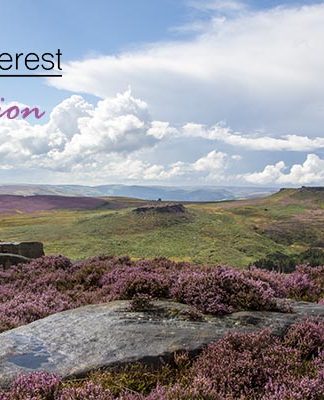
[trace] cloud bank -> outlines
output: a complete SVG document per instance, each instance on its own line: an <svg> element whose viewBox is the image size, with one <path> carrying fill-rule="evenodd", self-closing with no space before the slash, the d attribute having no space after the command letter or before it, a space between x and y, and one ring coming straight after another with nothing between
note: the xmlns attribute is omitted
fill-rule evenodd
<svg viewBox="0 0 324 400"><path fill-rule="evenodd" d="M0 121L0 176L15 177L18 170L35 172L44 171L44 176L66 182L83 183L136 182L201 185L206 184L299 185L324 185L323 167L324 149L324 81L322 77L324 69L324 3L305 6L283 6L270 9L256 10L237 0L192 0L187 3L205 16L175 30L179 36L172 41L148 44L129 51L72 61L64 65L64 77L58 80L48 80L48 84L72 92L72 96L55 107L45 125L32 125L27 120ZM97 96L100 100L94 105L82 98L83 93Z"/></svg>
<svg viewBox="0 0 324 400"><path fill-rule="evenodd" d="M280 138L236 132L220 123L210 127L193 123L188 123L181 127L175 127L170 122L153 120L147 103L137 98L129 90L112 98L101 99L94 105L86 101L82 96L74 95L57 105L53 110L47 123L43 125L32 124L25 120L11 120L1 119L0 124L0 171L7 171L19 169L48 171L48 173L60 174L64 179L79 183L132 182L198 184L236 184L277 185L322 184L324 180L324 160L314 153L306 154L309 151L321 151L324 147L324 139L319 137L311 138L304 136L290 135ZM275 150L284 157L287 151L305 154L306 160L301 164L292 165L288 173L286 163L282 160L272 165L266 165L261 172L234 173L235 168L239 170L246 160L240 153L242 149L263 154ZM162 147L171 146L182 141L193 147L201 147L206 142L211 149L202 154L193 156L191 160L187 160L180 147L175 149L176 155L174 161L165 161L163 155L157 156ZM226 152L221 148L224 143L227 147Z"/></svg>

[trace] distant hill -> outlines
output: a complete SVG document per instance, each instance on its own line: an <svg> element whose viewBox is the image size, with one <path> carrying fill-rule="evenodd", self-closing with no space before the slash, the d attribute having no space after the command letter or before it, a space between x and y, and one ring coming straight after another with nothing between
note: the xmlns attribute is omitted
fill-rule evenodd
<svg viewBox="0 0 324 400"><path fill-rule="evenodd" d="M304 186L299 188L282 188L273 193L268 196L263 197L259 198L251 198L243 199L237 202L229 202L229 207L237 206L238 204L255 205L260 204L279 203L283 205L296 203L308 205L312 204L317 205L320 203L324 202L324 187L308 187Z"/></svg>
<svg viewBox="0 0 324 400"><path fill-rule="evenodd" d="M4 195L0 194L0 214L12 214L35 213L43 211L62 210L73 210L77 211L96 210L117 210L127 208L149 206L152 203L144 200L120 197L112 197L100 198L80 196L39 195L32 195L28 196L16 195Z"/></svg>
<svg viewBox="0 0 324 400"><path fill-rule="evenodd" d="M82 196L95 197L118 196L143 199L146 200L154 200L161 199L167 201L192 201L203 202L242 199L258 197L264 197L277 191L277 189L271 188L239 187L178 187L156 186L119 185L83 186L79 185L0 185L0 194L19 195L25 196L36 195Z"/></svg>
<svg viewBox="0 0 324 400"><path fill-rule="evenodd" d="M0 213L27 213L41 211L46 211L58 209L73 209L77 210L94 209L105 206L106 205L106 201L102 199L82 197L47 196L47 195L28 196L6 195L0 195Z"/></svg>

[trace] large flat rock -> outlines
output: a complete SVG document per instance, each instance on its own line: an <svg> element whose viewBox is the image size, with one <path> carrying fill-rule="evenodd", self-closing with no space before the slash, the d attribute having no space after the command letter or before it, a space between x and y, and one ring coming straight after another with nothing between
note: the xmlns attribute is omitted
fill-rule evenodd
<svg viewBox="0 0 324 400"><path fill-rule="evenodd" d="M155 302L154 310L147 312L129 312L129 302L118 301L105 304L88 306L56 314L21 327L0 334L0 386L5 387L19 374L42 370L56 373L65 378L83 375L92 370L139 361L156 363L176 351L185 350L194 353L204 346L223 337L226 333L234 331L252 331L267 327L277 334L281 334L294 322L307 316L319 316L324 318L324 306L310 303L294 303L294 313L287 314L267 312L239 312L226 317L205 317L200 321L191 321L187 315L190 308L181 304L164 301Z"/></svg>

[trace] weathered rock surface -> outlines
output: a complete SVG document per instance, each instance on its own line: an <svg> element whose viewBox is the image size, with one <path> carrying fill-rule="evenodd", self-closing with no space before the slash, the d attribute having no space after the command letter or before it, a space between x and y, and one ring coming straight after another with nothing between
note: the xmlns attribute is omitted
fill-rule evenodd
<svg viewBox="0 0 324 400"><path fill-rule="evenodd" d="M8 268L11 266L16 265L30 261L30 259L26 257L21 256L16 254L12 254L0 253L0 266L3 266L4 268Z"/></svg>
<svg viewBox="0 0 324 400"><path fill-rule="evenodd" d="M119 365L139 361L155 363L176 351L184 350L194 353L206 345L221 338L230 331L247 332L269 327L275 334L281 335L294 321L311 316L324 317L324 306L310 303L293 303L294 313L287 314L268 312L240 312L221 318L206 316L200 321L190 321L187 316L191 308L181 304L165 301L157 301L153 310L149 312L129 312L127 301L118 301L106 304L88 306L56 314L22 327L0 334L0 386L6 386L19 374L42 370L54 372L65 378L73 376L81 376L94 369Z"/></svg>
<svg viewBox="0 0 324 400"><path fill-rule="evenodd" d="M4 265L6 267L13 265L15 265L19 263L24 262L29 259L35 259L44 256L44 250L42 242L0 242L0 265Z"/></svg>

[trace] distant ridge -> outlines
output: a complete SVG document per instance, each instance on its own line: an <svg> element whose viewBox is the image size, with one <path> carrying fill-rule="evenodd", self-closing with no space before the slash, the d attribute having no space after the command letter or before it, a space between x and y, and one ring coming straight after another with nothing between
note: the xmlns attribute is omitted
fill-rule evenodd
<svg viewBox="0 0 324 400"><path fill-rule="evenodd" d="M303 186L300 188L293 189L287 188L281 188L279 192L278 191L278 195L282 194L286 194L292 196L304 196L302 197L309 196L317 196L324 197L324 186L313 186L315 187L307 186Z"/></svg>
<svg viewBox="0 0 324 400"><path fill-rule="evenodd" d="M324 202L324 187L318 186L314 187L308 186L303 186L299 188L282 188L276 193L275 193L269 197L269 201L273 200L274 201L288 204L292 202L308 202L306 203L312 202L318 206L319 204Z"/></svg>
<svg viewBox="0 0 324 400"><path fill-rule="evenodd" d="M316 192L324 192L324 186L318 186L312 187L302 186L302 189L301 187L300 191L304 191L305 193L305 191Z"/></svg>
<svg viewBox="0 0 324 400"><path fill-rule="evenodd" d="M157 186L125 185L107 185L93 186L71 185L23 185L0 185L0 194L27 196L40 195L54 195L72 197L84 196L89 197L107 197L113 196L135 198L147 200L154 200L161 199L167 201L183 201L204 202L243 199L262 197L275 193L278 189L272 188L240 187L233 186L229 187L224 186L206 187L179 187Z"/></svg>
<svg viewBox="0 0 324 400"><path fill-rule="evenodd" d="M290 190L297 192L324 192L324 186L303 186L300 188L294 189L282 188L281 187L280 192Z"/></svg>

